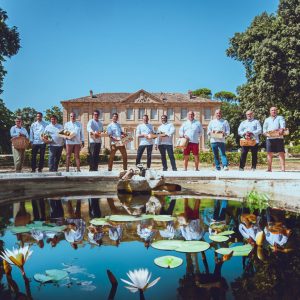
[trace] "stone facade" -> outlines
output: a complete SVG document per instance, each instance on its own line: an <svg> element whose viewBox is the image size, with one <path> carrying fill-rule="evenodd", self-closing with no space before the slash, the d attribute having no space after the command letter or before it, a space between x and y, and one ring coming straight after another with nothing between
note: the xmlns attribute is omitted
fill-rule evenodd
<svg viewBox="0 0 300 300"><path fill-rule="evenodd" d="M196 119L200 121L204 129L204 134L201 138L200 147L204 151L206 148L205 143L207 139L207 127L209 122L212 118L215 110L220 107L220 102L208 99L193 96L190 91L188 94L174 93L150 93L144 90L140 90L134 93L107 93L95 94L91 91L89 96L68 100L61 101L63 108L63 119L64 123L69 121L69 115L72 111L76 113L78 120L82 123L85 135L85 145L88 145L88 137L86 129L87 123L92 117L95 109L100 110L100 119L105 128L111 121L112 113L117 112L119 115L119 121L125 131L135 133L137 125L141 123L143 115L146 114L149 116L149 122L157 129L161 122L161 116L164 114L168 115L168 121L173 123L176 129L176 133L174 137L174 141L178 137L179 129L182 124L186 119L188 111L194 111ZM138 146L138 142L136 138L127 147L128 151L135 152ZM103 147L109 148L109 139L105 137Z"/></svg>

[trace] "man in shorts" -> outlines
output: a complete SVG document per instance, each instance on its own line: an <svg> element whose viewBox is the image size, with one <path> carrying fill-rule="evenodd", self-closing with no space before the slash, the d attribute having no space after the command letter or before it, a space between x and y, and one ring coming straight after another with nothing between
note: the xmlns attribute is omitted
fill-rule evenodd
<svg viewBox="0 0 300 300"><path fill-rule="evenodd" d="M195 170L198 171L199 169L199 139L203 132L202 124L198 121L194 119L195 115L193 111L189 111L187 115L187 121L184 122L180 128L179 132L179 136L188 139L188 144L183 153L184 155L184 168L185 172L187 169L189 158L190 152L192 152L194 156L195 166Z"/></svg>
<svg viewBox="0 0 300 300"><path fill-rule="evenodd" d="M283 133L286 125L283 117L277 115L277 107L270 107L270 116L264 121L263 128L263 134L267 136L266 145L268 167L267 171L270 172L272 171L272 165L273 153L279 153L280 164L281 166L281 171L285 172L285 155L284 144ZM274 137L268 136L268 131L278 131L279 137Z"/></svg>

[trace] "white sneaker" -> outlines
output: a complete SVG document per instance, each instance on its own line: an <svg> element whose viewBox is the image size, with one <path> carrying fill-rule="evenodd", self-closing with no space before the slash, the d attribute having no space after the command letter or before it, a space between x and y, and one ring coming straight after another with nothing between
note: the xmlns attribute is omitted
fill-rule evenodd
<svg viewBox="0 0 300 300"><path fill-rule="evenodd" d="M223 169L224 171L228 171L229 169L226 165Z"/></svg>

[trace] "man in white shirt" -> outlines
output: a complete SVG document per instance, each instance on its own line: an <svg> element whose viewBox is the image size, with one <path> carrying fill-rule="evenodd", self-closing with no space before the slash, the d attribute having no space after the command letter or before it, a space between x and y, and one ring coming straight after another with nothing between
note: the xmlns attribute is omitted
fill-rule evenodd
<svg viewBox="0 0 300 300"><path fill-rule="evenodd" d="M20 173L22 171L22 167L24 162L25 156L25 149L20 149L22 150L16 149L12 146L12 150L14 162L15 169L16 173ZM22 126L22 119L18 117L18 118L15 119L15 125L11 127L10 132L11 137L14 138L21 136L23 136L29 139L29 136L27 130L23 127Z"/></svg>
<svg viewBox="0 0 300 300"><path fill-rule="evenodd" d="M36 122L33 123L30 128L30 140L32 144L32 155L31 164L32 172L33 174L36 170L37 164L37 154L39 153L40 156L38 168L38 172L42 172L42 170L44 166L44 159L46 147L46 145L42 139L41 135L44 133L45 128L48 124L42 120L43 116L42 112L38 112L36 116Z"/></svg>
<svg viewBox="0 0 300 300"><path fill-rule="evenodd" d="M173 171L177 171L177 170L173 149L173 137L175 133L175 128L173 124L168 122L167 117L167 115L162 115L161 119L162 123L158 128L158 132L164 133L166 135L164 136L160 136L156 138L155 143L155 150L159 149L161 156L163 171L167 171L168 168L167 163L166 156L166 152L167 152L171 163L172 169Z"/></svg>
<svg viewBox="0 0 300 300"><path fill-rule="evenodd" d="M115 155L115 154L118 150L121 152L123 163L123 169L127 171L127 153L126 148L124 144L120 143L122 138L125 137L125 133L122 130L121 126L118 122L118 114L114 113L112 117L112 122L108 125L107 130L107 132L110 138L111 147L111 151L108 164L108 171L112 171L113 162Z"/></svg>
<svg viewBox="0 0 300 300"><path fill-rule="evenodd" d="M192 152L194 156L195 166L195 170L198 171L199 169L199 139L203 132L203 129L201 123L194 118L195 115L193 111L189 111L187 115L188 120L183 123L179 130L179 136L188 139L188 144L183 153L184 155L184 168L185 172L187 170L190 152Z"/></svg>
<svg viewBox="0 0 300 300"><path fill-rule="evenodd" d="M76 121L76 115L73 111L70 114L70 121L64 124L64 130L66 130L75 134L71 139L66 139L66 171L69 172L70 160L72 154L74 151L75 160L76 162L77 172L80 172L80 151L84 146L84 138L82 124L78 121Z"/></svg>
<svg viewBox="0 0 300 300"><path fill-rule="evenodd" d="M93 119L89 121L87 125L87 129L89 136L89 155L90 153L89 161L90 167L89 171L98 171L99 157L101 145L102 141L100 136L99 135L100 132L103 132L103 125L101 121L100 123L99 117L100 113L98 109L93 112Z"/></svg>
<svg viewBox="0 0 300 300"><path fill-rule="evenodd" d="M238 133L241 137L255 139L256 141L256 145L254 146L242 146L242 150L241 155L239 169L240 171L244 171L244 168L246 163L247 155L250 149L252 156L252 170L254 171L256 168L257 162L257 158L259 139L259 135L261 134L262 130L260 123L258 120L254 119L254 113L250 110L246 112L246 117L247 119L241 122L238 129Z"/></svg>
<svg viewBox="0 0 300 300"><path fill-rule="evenodd" d="M64 143L64 139L57 134L63 129L62 125L57 123L57 116L53 114L50 118L50 124L46 126L45 131L45 133L49 133L51 135L52 141L49 145L49 159L48 163L50 172L56 172L58 171L58 167L62 152Z"/></svg>
<svg viewBox="0 0 300 300"><path fill-rule="evenodd" d="M151 158L153 147L153 140L151 136L150 135L154 133L152 125L148 123L149 119L148 115L145 114L143 117L143 123L138 125L136 131L136 136L138 137L139 141L139 146L137 151L136 164L137 165L141 164L141 160L144 150L147 149L147 168L151 168Z"/></svg>
<svg viewBox="0 0 300 300"><path fill-rule="evenodd" d="M283 117L277 115L277 108L275 107L271 107L270 110L270 117L269 117L264 121L263 128L263 134L267 136L266 145L267 157L268 163L268 167L267 171L270 172L272 171L272 165L273 153L279 153L280 164L281 166L281 171L285 172L285 155L283 133L286 125ZM278 131L278 132L280 136L278 137L271 137L266 134L270 131Z"/></svg>
<svg viewBox="0 0 300 300"><path fill-rule="evenodd" d="M210 141L212 149L214 156L214 160L216 168L217 171L221 170L220 163L219 155L219 151L220 151L223 168L226 172L228 169L228 161L226 156L225 143L225 137L229 135L230 133L230 128L228 122L222 118L222 113L220 109L215 110L215 119L211 120L208 126L208 131L207 133L210 138ZM221 133L223 137L219 138L211 137L212 132L213 133Z"/></svg>

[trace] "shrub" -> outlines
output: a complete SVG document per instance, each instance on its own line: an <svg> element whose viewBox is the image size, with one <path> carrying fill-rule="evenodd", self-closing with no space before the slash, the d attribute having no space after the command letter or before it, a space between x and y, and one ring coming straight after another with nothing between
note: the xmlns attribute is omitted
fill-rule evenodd
<svg viewBox="0 0 300 300"><path fill-rule="evenodd" d="M288 151L288 153L293 154L300 154L300 145L296 145L298 146L288 146L286 147Z"/></svg>

